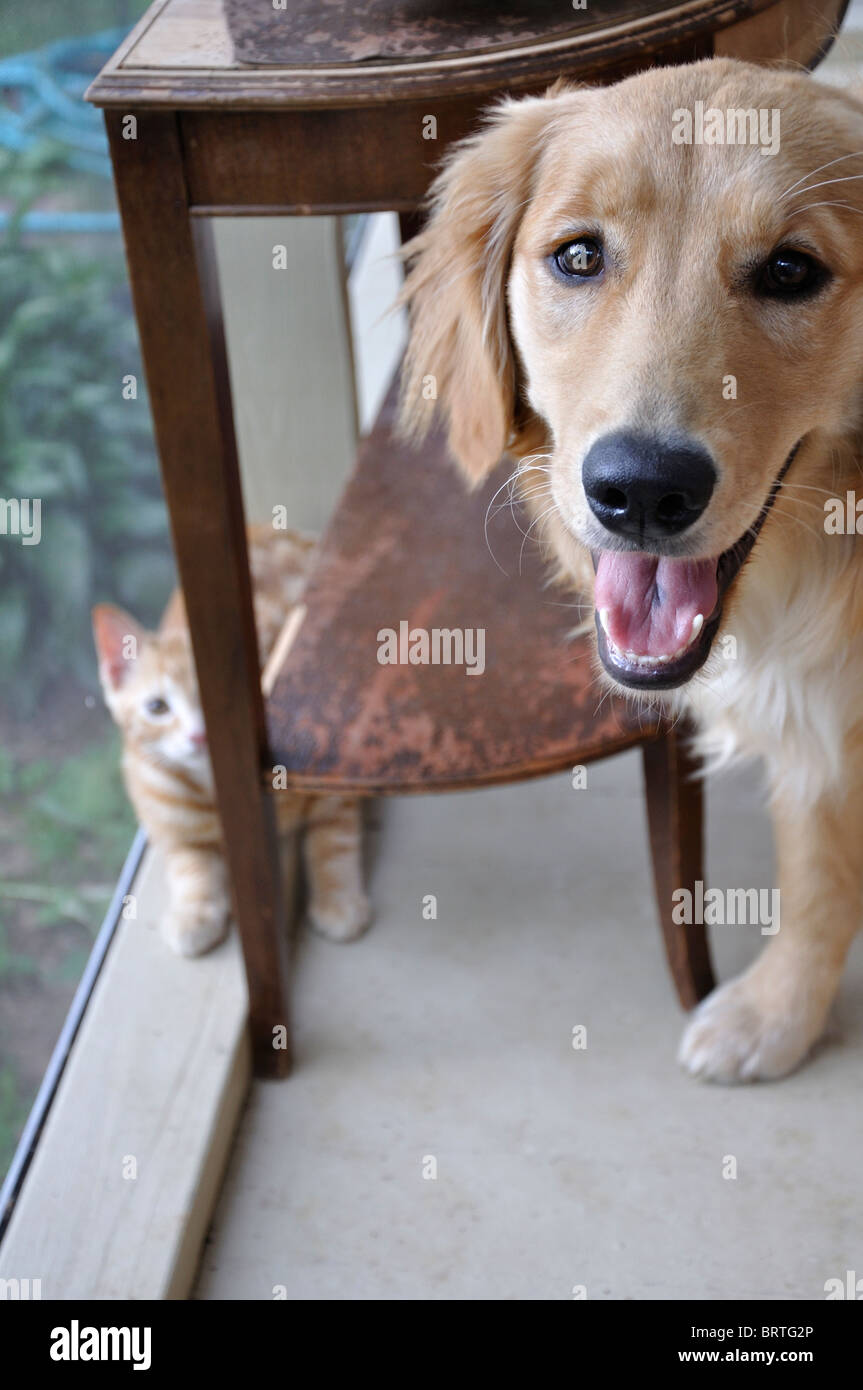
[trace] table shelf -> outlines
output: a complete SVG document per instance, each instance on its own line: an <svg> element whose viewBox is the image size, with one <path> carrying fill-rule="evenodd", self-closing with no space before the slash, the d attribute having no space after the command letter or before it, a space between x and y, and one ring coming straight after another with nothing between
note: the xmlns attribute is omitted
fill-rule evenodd
<svg viewBox="0 0 863 1390"><path fill-rule="evenodd" d="M306 612L283 663L270 684L267 715L272 763L285 767L290 788L382 794L452 790L519 780L590 762L639 743L659 726L621 699L610 697L597 679L589 636L570 637L579 615L571 593L544 585L544 563L533 536L526 540L502 491L492 507L486 531L486 514L511 465L503 465L483 489L468 495L449 458L441 434L414 451L394 434L396 389L393 385L371 434L360 446L356 467L322 540L320 557L305 593ZM429 633L439 631L484 633L484 672L468 675L468 664L380 664L381 630L406 631ZM476 658L479 648L465 647L465 658Z"/></svg>

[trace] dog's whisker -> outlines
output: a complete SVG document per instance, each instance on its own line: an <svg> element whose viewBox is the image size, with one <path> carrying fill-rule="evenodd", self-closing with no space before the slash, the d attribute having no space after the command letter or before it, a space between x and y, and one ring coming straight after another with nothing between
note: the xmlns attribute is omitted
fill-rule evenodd
<svg viewBox="0 0 863 1390"><path fill-rule="evenodd" d="M863 157L863 150L849 153L830 160L821 165L804 175L793 184L780 195L778 201L782 201L792 192L806 182L809 178L813 177L824 170L833 166L847 159Z"/></svg>
<svg viewBox="0 0 863 1390"><path fill-rule="evenodd" d="M545 600L546 605L551 606L556 606L578 610L587 609L593 610L594 604L590 601L586 600L582 602L569 603L565 603L561 601Z"/></svg>
<svg viewBox="0 0 863 1390"><path fill-rule="evenodd" d="M537 517L531 523L527 531L523 533L523 538L519 554L519 574L522 574L522 563L525 546L532 530L537 525L554 510L555 504L553 504Z"/></svg>
<svg viewBox="0 0 863 1390"><path fill-rule="evenodd" d="M827 488L819 487L815 485L793 482L785 478L782 482L782 490L785 491L791 489L810 491L814 491L829 496L833 496L833 491Z"/></svg>
<svg viewBox="0 0 863 1390"><path fill-rule="evenodd" d="M839 183L863 179L863 174L856 174L852 175L839 176L827 180L823 180L811 185L807 185L799 190L799 194L807 194L819 188L831 186Z"/></svg>
<svg viewBox="0 0 863 1390"><path fill-rule="evenodd" d="M484 535L486 547L493 561L502 574L507 575L507 571L503 569L496 557L492 548L488 532L489 520L489 514L494 503L499 494L511 483L518 468L498 487L488 503L484 520Z"/></svg>
<svg viewBox="0 0 863 1390"><path fill-rule="evenodd" d="M804 508L811 510L819 514L823 514L824 509L823 504L816 501L808 497L793 496L789 492L785 497L786 502L793 506ZM828 490L826 495L831 496Z"/></svg>
<svg viewBox="0 0 863 1390"><path fill-rule="evenodd" d="M517 502L524 502L523 498L517 496L510 498L509 506L514 523L522 536L527 536L535 523L535 520L530 522L527 532L525 532L519 521L515 511L515 506ZM534 507L542 500L551 495L547 491L539 492L537 497L531 501ZM544 514L546 514L553 509L556 504L552 503L552 506L548 508ZM531 508L527 507L529 513ZM507 504L502 504L503 508Z"/></svg>
<svg viewBox="0 0 863 1390"><path fill-rule="evenodd" d="M538 451L538 452L524 456L520 459L515 471L516 474L522 469L537 461L544 460L551 460L553 456L552 453L545 451Z"/></svg>
<svg viewBox="0 0 863 1390"><path fill-rule="evenodd" d="M773 510L778 516L782 517L786 520L794 522L814 537L818 538L821 533L817 532L808 522L792 513L787 511L779 506L774 502Z"/></svg>
<svg viewBox="0 0 863 1390"><path fill-rule="evenodd" d="M498 504L490 514L492 516L499 514L499 512L515 505L516 502L526 503L552 495L550 488L546 485L537 483L536 487L528 491L514 493Z"/></svg>
<svg viewBox="0 0 863 1390"><path fill-rule="evenodd" d="M803 208L796 208L789 211L789 217L801 215L803 213L817 207L837 207L857 213L863 213L863 209L854 206L845 202L824 200L804 206Z"/></svg>
<svg viewBox="0 0 863 1390"><path fill-rule="evenodd" d="M529 488L521 489L515 494L516 500L523 500L540 494L548 496L552 496L552 489L548 479L543 480L537 479Z"/></svg>
<svg viewBox="0 0 863 1390"><path fill-rule="evenodd" d="M495 510L488 519L490 523L503 512L510 510L514 525L521 535L525 536L525 531L519 520L515 510L515 506L517 502L522 501L522 499L511 499L510 501L499 503ZM537 505L550 494L540 494L534 498L530 499L533 506Z"/></svg>

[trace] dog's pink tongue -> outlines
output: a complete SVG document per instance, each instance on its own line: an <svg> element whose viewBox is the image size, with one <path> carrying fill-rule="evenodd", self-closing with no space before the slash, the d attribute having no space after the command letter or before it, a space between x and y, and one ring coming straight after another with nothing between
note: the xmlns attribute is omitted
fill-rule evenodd
<svg viewBox="0 0 863 1390"><path fill-rule="evenodd" d="M706 621L713 611L717 599L716 560L687 561L627 552L602 551L596 565L595 604L597 611L606 610L605 625L613 643L622 651L647 656L670 655L688 644L695 616L701 614Z"/></svg>

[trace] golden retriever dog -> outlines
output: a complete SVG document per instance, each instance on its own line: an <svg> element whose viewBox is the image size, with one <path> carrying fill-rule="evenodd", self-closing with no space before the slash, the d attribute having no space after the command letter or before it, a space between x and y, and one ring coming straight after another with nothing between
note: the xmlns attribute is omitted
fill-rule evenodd
<svg viewBox="0 0 863 1390"><path fill-rule="evenodd" d="M411 333L403 375L403 425L420 436L439 407L446 419L451 452L475 485L508 453L558 566L593 601L598 672L617 689L695 717L702 754L714 765L755 755L766 765L778 860L782 923L751 968L704 1000L686 1027L679 1058L693 1074L722 1082L777 1078L795 1069L822 1033L863 907L863 560L854 525L826 525L827 510L863 484L863 105L800 74L720 59L649 71L605 88L554 88L545 96L505 101L490 112L480 131L452 151L433 189L428 222L406 250Z"/></svg>

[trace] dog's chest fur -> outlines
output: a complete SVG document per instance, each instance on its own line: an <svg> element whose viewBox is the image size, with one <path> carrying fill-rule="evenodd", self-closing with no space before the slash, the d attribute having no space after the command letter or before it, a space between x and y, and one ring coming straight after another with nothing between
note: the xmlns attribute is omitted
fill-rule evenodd
<svg viewBox="0 0 863 1390"><path fill-rule="evenodd" d="M859 721L863 660L856 536L828 536L789 525L766 536L743 575L709 661L700 676L676 696L676 706L691 711L700 729L699 746L709 771L752 756L764 758L771 790L809 805L842 782L843 748L849 729Z"/></svg>

